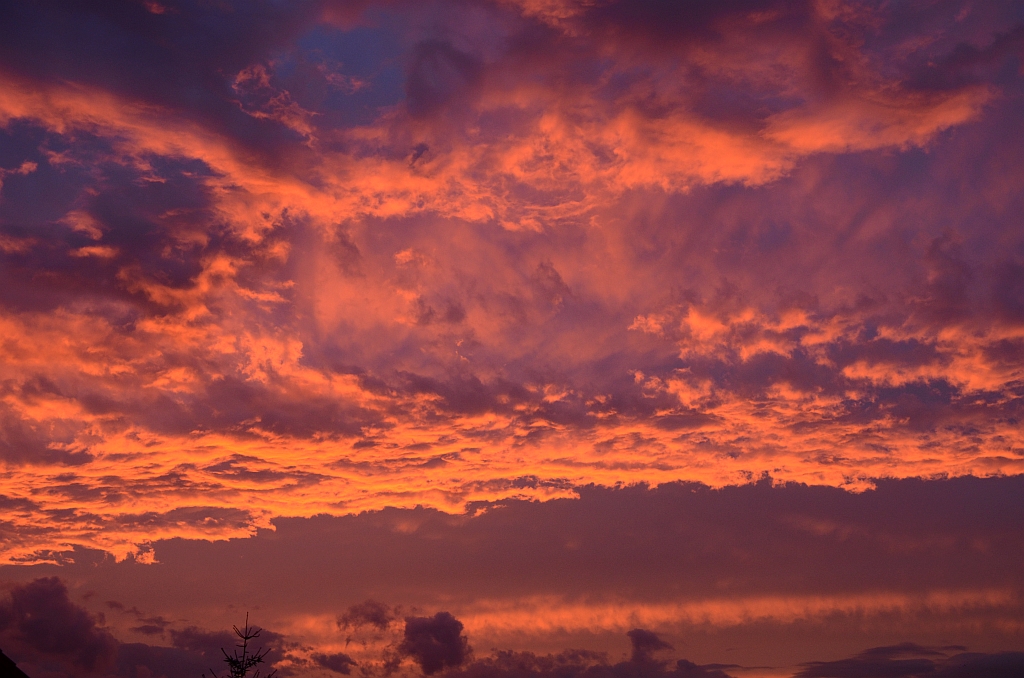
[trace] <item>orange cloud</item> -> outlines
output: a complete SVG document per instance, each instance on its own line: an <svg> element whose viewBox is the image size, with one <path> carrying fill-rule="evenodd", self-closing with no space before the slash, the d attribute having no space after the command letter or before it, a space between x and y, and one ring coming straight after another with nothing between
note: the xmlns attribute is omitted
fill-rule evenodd
<svg viewBox="0 0 1024 678"><path fill-rule="evenodd" d="M459 35L426 38L409 50L404 103L378 106L369 121L339 125L309 92L332 85L330 69L309 67L310 80L287 81L292 56L268 55L234 65L211 101L232 109L221 118L93 82L29 76L10 65L0 76L0 126L13 135L23 125L47 140L1 175L6 205L21 183L53 175L70 194L48 202L58 214L5 217L0 247L17 289L1 308L0 453L10 476L3 494L25 508L10 518L7 562L47 560L77 544L145 559L149 541L179 535L221 539L250 533L271 518L422 505L460 513L472 502L572 496L578 485L698 480L715 487L762 477L864 489L878 478L1021 473L1024 447L1018 428L1021 332L1017 259L1004 253L971 254L976 241L938 234L944 196L892 201L869 178L894 157L932 149L1006 104L993 83L965 77L925 87L910 61L924 46L867 44L888 23L885 14L846 12L819 2L794 32L784 12L713 11L659 53L663 28L620 4L529 2L479 10L498 37L488 46ZM992 221L1008 253L1014 248L1012 196L957 213L962 223ZM534 53L518 40L525 25L547 37ZM238 132L247 125L276 141L265 149ZM372 93L376 84L343 86L345 97Z"/></svg>

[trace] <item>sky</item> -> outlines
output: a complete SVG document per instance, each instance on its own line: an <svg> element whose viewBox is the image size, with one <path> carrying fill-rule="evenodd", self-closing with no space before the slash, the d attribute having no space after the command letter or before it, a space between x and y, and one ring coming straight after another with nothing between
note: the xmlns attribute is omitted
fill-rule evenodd
<svg viewBox="0 0 1024 678"><path fill-rule="evenodd" d="M0 649L32 677L186 678L226 668L220 651L249 614L278 676L371 678L935 678L1024 676L1024 72L1024 4L1010 0L66 0L0 1Z"/></svg>

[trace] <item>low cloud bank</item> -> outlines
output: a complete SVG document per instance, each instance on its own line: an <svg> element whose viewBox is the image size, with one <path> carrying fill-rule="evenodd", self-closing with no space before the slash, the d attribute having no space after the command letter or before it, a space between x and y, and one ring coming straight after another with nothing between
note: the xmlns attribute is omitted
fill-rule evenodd
<svg viewBox="0 0 1024 678"><path fill-rule="evenodd" d="M449 678L732 678L739 665L697 664L684 658L672 660L664 657L674 648L653 631L636 627L627 633L632 648L628 661L610 662L607 653L572 649L553 654L496 650L486 657L474 659L463 624L448 611L428 616L409 616L399 623L392 607L369 601L352 607L338 619L359 619L362 624L380 622L377 631L391 630L396 640L382 649L380 661L359 664L346 654L321 652L264 629L259 644L267 648L266 666L283 676L351 674L355 666L362 676L422 675ZM221 649L233 647L236 639L229 631L207 631L193 626L169 630L171 647L119 642L103 625L103 615L94 615L72 601L66 586L59 578L51 577L9 587L7 599L0 600L0 641L10 656L27 674L54 677L102 676L110 678L191 678L223 663ZM929 647L906 643L869 649L843 660L808 662L797 668L792 678L1018 678L1024 674L1024 652L971 653L963 646Z"/></svg>

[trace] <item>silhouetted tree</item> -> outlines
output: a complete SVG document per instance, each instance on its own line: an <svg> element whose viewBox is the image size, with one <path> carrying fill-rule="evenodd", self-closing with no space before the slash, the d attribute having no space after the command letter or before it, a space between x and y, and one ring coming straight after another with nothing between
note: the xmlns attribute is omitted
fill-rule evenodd
<svg viewBox="0 0 1024 678"><path fill-rule="evenodd" d="M269 649L260 648L253 652L249 653L249 641L254 640L259 637L262 629L248 625L248 613L243 629L233 625L233 630L240 640L235 651L233 655L229 655L222 647L221 650L224 655L224 661L229 665L229 675L225 678L260 678L260 672L257 665L263 664ZM212 678L220 678L211 668ZM275 670L264 678L271 678L276 674ZM254 669L256 671L250 676L249 672ZM202 678L206 678L204 673Z"/></svg>

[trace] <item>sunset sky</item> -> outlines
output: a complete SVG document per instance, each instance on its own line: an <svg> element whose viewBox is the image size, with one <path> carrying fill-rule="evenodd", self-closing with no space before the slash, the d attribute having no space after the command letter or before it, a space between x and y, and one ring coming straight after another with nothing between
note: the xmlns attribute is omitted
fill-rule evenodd
<svg viewBox="0 0 1024 678"><path fill-rule="evenodd" d="M1024 676L1024 2L995 0L0 0L0 649L32 677L194 678L225 667L220 651L248 612L280 676L375 678L955 678Z"/></svg>

